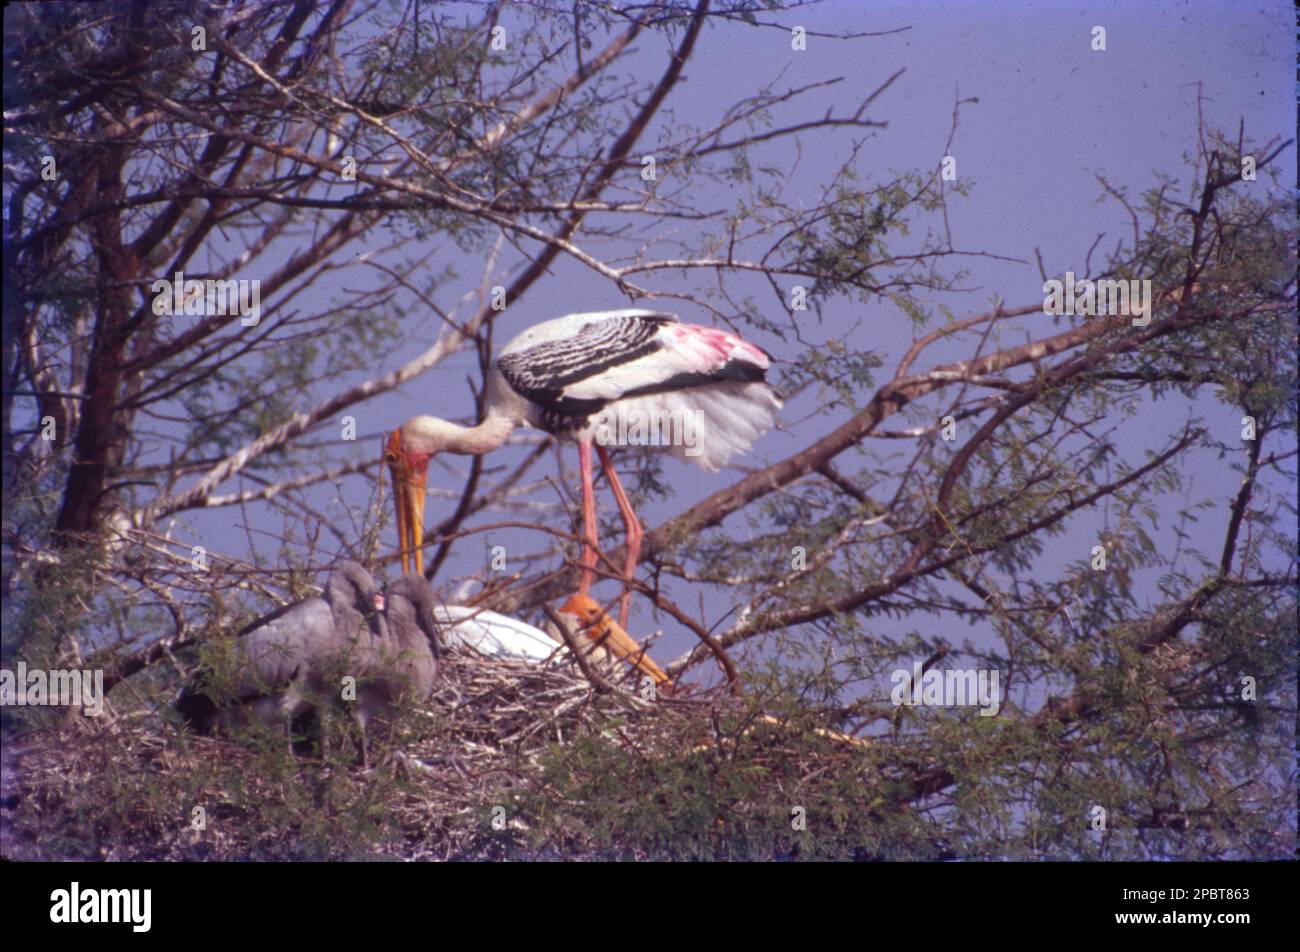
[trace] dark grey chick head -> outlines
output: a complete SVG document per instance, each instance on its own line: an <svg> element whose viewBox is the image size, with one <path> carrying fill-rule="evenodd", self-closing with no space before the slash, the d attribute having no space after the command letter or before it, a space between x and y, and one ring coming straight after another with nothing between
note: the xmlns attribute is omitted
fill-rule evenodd
<svg viewBox="0 0 1300 952"><path fill-rule="evenodd" d="M375 596L380 589L371 574L359 564L350 560L343 560L331 575L326 586L326 599L334 606L354 608L364 614L373 609Z"/></svg>
<svg viewBox="0 0 1300 952"><path fill-rule="evenodd" d="M369 628L375 635L386 637L383 618L380 612L383 602L379 587L372 575L358 563L344 559L339 564L327 582L325 596L335 620L335 628L349 636L359 628Z"/></svg>
<svg viewBox="0 0 1300 952"><path fill-rule="evenodd" d="M385 598L385 611L389 629L394 637L409 638L418 633L427 639L431 653L436 658L440 652L438 628L435 612L437 602L429 582L420 575L409 573L388 586Z"/></svg>

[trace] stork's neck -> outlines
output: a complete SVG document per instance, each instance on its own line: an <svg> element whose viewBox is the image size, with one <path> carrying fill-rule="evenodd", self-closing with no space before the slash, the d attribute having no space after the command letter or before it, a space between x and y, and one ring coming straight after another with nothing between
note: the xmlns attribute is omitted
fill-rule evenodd
<svg viewBox="0 0 1300 952"><path fill-rule="evenodd" d="M442 452L476 455L481 455L491 452L505 443L517 423L510 417L490 412L485 420L475 427L466 427L434 417L420 416L411 419L402 428L404 446L410 452L431 454Z"/></svg>

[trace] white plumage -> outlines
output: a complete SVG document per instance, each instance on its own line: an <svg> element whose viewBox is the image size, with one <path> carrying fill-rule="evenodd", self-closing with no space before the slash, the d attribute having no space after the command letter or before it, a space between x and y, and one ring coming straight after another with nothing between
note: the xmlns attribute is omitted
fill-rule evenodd
<svg viewBox="0 0 1300 952"><path fill-rule="evenodd" d="M466 606L446 605L436 608L434 614L439 624L442 643L447 647L464 647L490 658L514 658L537 662L542 662L552 658L562 646L538 629L521 621L498 613Z"/></svg>
<svg viewBox="0 0 1300 952"><path fill-rule="evenodd" d="M623 399L605 411L615 418L615 425L610 428L617 434L617 417L632 421L644 419L665 422L647 427L650 436L681 428L691 437L660 443L635 440L608 442L604 445L664 445L669 453L680 460L693 463L710 472L716 472L733 457L744 452L765 432L772 427L781 403L767 384L724 381L696 390L677 391ZM598 423L590 428L593 440L597 435Z"/></svg>
<svg viewBox="0 0 1300 952"><path fill-rule="evenodd" d="M637 411L652 415L696 413L706 418L709 436L736 451L746 448L774 422L782 403L764 378L771 361L767 353L727 331L677 322L676 316L638 309L567 315L527 329L502 348L489 385L489 411L511 415L515 421L581 440L594 436L589 418L601 412ZM715 469L721 454L715 451L695 461Z"/></svg>

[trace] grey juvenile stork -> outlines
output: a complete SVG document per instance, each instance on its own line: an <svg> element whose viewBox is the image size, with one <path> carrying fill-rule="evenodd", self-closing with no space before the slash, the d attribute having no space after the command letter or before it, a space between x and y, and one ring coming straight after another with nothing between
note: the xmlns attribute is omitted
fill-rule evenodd
<svg viewBox="0 0 1300 952"><path fill-rule="evenodd" d="M355 677L355 699L349 699L350 712L362 728L362 764L369 766L365 730L371 716L386 713L397 699L409 696L423 700L432 688L438 633L432 610L432 592L421 578L417 586L404 579L394 585L386 604L371 575L355 562L343 562L327 583L325 597L314 597L285 607L249 625L236 636L233 662L227 677L219 678L206 671L183 690L175 706L187 723L199 733L246 724L253 719L288 729L307 715L326 697L344 698L343 676Z"/></svg>
<svg viewBox="0 0 1300 952"><path fill-rule="evenodd" d="M362 764L368 766L367 730L370 719L377 718L387 727L394 708L405 703L425 701L432 692L439 654L438 625L435 612L436 604L430 583L420 576L409 573L389 586L384 597L384 610L379 619L382 637L372 642L372 648L358 681L354 716L362 728Z"/></svg>

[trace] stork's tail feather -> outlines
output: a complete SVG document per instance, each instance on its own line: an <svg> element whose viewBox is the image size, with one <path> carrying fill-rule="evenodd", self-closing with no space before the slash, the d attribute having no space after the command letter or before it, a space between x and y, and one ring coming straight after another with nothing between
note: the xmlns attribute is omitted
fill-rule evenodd
<svg viewBox="0 0 1300 952"><path fill-rule="evenodd" d="M726 382L673 394L670 398L681 405L681 413L690 414L695 423L694 434L687 431L684 440L673 445L672 452L680 458L697 464L709 471L717 471L733 457L744 452L775 424L782 402L775 390L764 381L749 382Z"/></svg>

